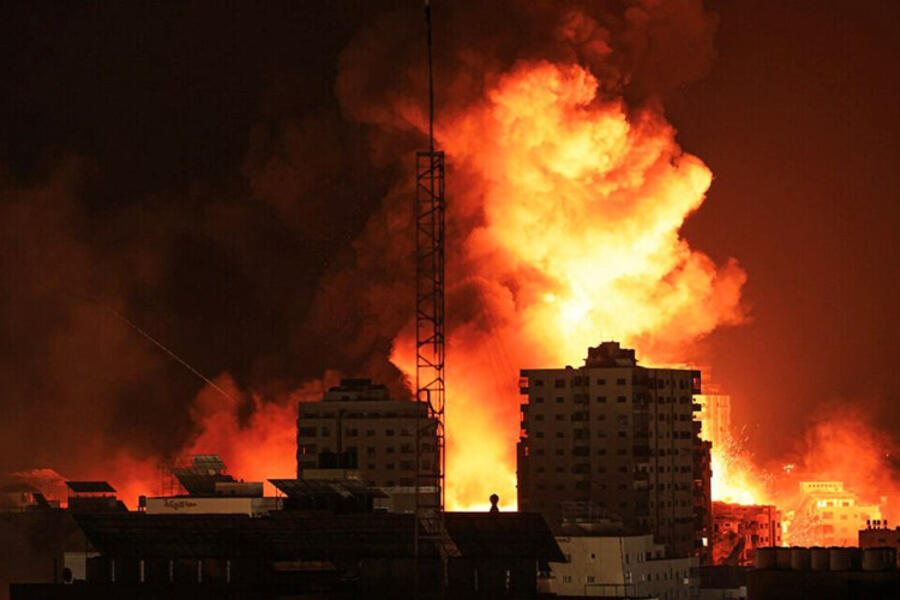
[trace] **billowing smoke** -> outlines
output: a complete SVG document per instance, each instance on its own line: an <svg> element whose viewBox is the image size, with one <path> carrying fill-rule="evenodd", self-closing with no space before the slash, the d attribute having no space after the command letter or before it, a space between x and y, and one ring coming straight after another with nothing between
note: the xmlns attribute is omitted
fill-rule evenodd
<svg viewBox="0 0 900 600"><path fill-rule="evenodd" d="M642 3L601 11L584 6L560 10L558 3L538 3L528 6L453 7L441 14L437 31L450 41L438 54L438 144L447 151L450 163L448 190L449 337L448 342L448 502L455 507L480 505L496 490L508 506L515 498L514 451L518 430L517 369L574 364L583 358L588 346L612 338L637 348L645 364L682 363L692 358L692 344L719 326L742 321L740 292L746 276L733 260L719 267L678 235L683 221L702 204L712 176L700 159L682 152L661 110L660 95L706 69L715 21L696 2L668 4ZM420 99L426 95L416 29L398 30L398 18L389 18L360 35L343 55L337 89L349 115L374 126L371 145L377 154L388 146L411 150L428 128ZM410 269L408 185L392 194L358 245L358 269L365 273L370 255L399 272ZM410 377L414 361L408 308L394 344L394 362ZM510 34L489 35L465 24L507 22ZM400 236L383 235L387 223L403 224ZM383 306L383 296L375 296L371 307ZM408 151L400 155L411 166Z"/></svg>
<svg viewBox="0 0 900 600"><path fill-rule="evenodd" d="M137 492L156 492L160 465L193 452L220 453L238 477L288 476L294 469L295 402L315 397L340 374L366 376L387 383L397 397L409 397L413 269L411 215L413 152L425 146L424 28L417 5L367 21L334 58L336 103L307 80L283 74L297 69L294 55L262 46L245 49L249 60L263 62L268 53L290 57L264 89L256 122L247 125L245 154L231 174L155 183L152 193L127 198L130 187L107 182L132 177L80 158L53 161L44 177L0 177L2 389L0 468L5 471L51 466L66 476L108 478L132 501ZM495 490L507 506L514 500L514 447L518 429L516 378L519 368L578 364L588 346L612 338L636 348L643 364L710 363L696 343L717 328L746 319L741 294L746 275L734 260L714 261L682 237L682 224L703 202L713 176L701 159L681 150L662 107L682 86L704 76L712 64L717 21L700 0L585 2L439 2L434 6L438 144L448 152L449 500L453 507L478 506ZM866 428L853 438L821 434L811 448L865 447L870 474L891 462L876 445L859 446ZM146 331L222 389L208 385L134 329ZM255 8L244 20L250 28L292 27ZM820 469L846 454L823 451L808 467ZM336 10L334 23L350 23L360 8ZM194 15L206 28L209 14Z"/></svg>
<svg viewBox="0 0 900 600"><path fill-rule="evenodd" d="M130 495L157 476L157 465L194 451L222 453L237 476L281 475L293 461L293 409L302 381L320 382L327 368L387 382L396 396L406 396L412 307L411 152L423 145L425 88L422 15L406 8L382 16L359 31L339 59L336 89L341 111L306 106L301 84L274 85L264 97L261 117L252 130L239 184L200 183L104 211L83 200L104 193L90 167L60 168L46 185L8 182L4 240L8 247L5 289L13 290L2 314L8 348L27 349L32 359L11 361L3 382L21 412L5 438L14 468L49 465L74 476L109 477ZM721 324L739 322L742 272L733 262L718 266L679 237L680 225L702 202L712 176L701 161L680 151L660 106L666 95L709 70L716 20L697 0L672 2L569 3L545 2L446 3L435 7L438 139L449 155L449 340L451 504L472 505L498 490L508 505L514 496L512 456L517 428L516 372L521 367L575 363L589 345L611 337L637 347L645 363L687 360L691 343ZM198 379L136 331L129 319L230 392L224 397ZM46 447L35 446L34 431L46 432ZM244 322L258 323L263 331L250 335Z"/></svg>

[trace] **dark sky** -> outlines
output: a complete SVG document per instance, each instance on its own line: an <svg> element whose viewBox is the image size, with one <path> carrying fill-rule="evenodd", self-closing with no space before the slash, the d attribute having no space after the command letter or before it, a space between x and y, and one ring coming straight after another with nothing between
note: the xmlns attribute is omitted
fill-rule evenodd
<svg viewBox="0 0 900 600"><path fill-rule="evenodd" d="M9 456L22 440L61 434L87 395L96 408L83 427L115 439L140 440L139 449L151 454L171 447L187 433L178 409L202 384L140 339L123 340L122 324L95 307L112 306L154 333L207 374L232 373L244 384L282 389L332 367L360 371L370 353L385 353L389 339L361 333L353 324L330 324L335 335L318 337L307 316L321 273L343 257L394 178L391 163L368 160L366 131L343 120L333 91L339 54L360 27L391 7L418 10L418 2L308 2L79 4L6 2L0 12L0 79L0 178L4 216L0 378L5 388L0 417L8 424L0 452ZM684 228L690 243L721 261L734 255L749 273L745 294L753 319L745 325L716 333L709 342L715 377L734 394L736 419L750 428L752 449L765 458L783 451L818 409L844 399L872 409L888 431L900 426L900 413L892 408L900 377L895 361L898 333L897 167L900 123L896 72L900 43L892 31L900 12L894 2L722 1L709 4L719 15L716 59L708 76L668 96L665 104L685 149L706 161L716 176L708 201ZM286 171L297 194L286 198L267 186L274 157L285 155L287 163L309 165L308 172ZM88 348L66 341L97 327L110 329ZM28 466L32 458L20 456L5 467ZM354 340L351 350L341 347L341 335ZM10 193L49 187L47 194ZM37 450L37 460L50 460L52 452ZM72 368L71 357L84 357L84 366Z"/></svg>

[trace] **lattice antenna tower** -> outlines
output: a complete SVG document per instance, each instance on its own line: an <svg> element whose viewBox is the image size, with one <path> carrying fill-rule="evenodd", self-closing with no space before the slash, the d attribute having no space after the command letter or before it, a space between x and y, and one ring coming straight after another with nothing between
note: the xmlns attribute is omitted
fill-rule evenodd
<svg viewBox="0 0 900 600"><path fill-rule="evenodd" d="M425 15L427 34L427 52L429 143L428 150L416 152L415 218L416 258L416 381L417 423L416 432L415 555L418 568L419 545L427 539L438 544L446 567L446 534L443 521L445 492L445 424L444 420L445 392L445 153L435 149L434 130L434 85L432 63L432 33L430 0L425 0Z"/></svg>

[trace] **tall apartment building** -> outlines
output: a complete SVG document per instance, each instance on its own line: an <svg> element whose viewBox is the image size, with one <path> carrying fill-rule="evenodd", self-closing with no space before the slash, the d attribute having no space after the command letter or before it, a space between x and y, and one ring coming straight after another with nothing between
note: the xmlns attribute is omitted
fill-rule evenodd
<svg viewBox="0 0 900 600"><path fill-rule="evenodd" d="M298 409L297 464L298 478L303 478L305 469L339 469L358 470L360 479L370 486L386 488L415 487L416 461L415 445L417 425L422 428L419 440L421 452L421 470L436 477L439 467L435 423L424 416L425 407L412 401L391 399L386 386L374 384L369 379L345 379L337 386L330 388L319 402L300 402Z"/></svg>
<svg viewBox="0 0 900 600"><path fill-rule="evenodd" d="M699 443L699 423L694 422L692 395L700 392L700 372L694 370L646 368L637 366L634 350L621 348L617 342L606 342L589 350L583 368L521 370L520 392L528 397L522 408L522 430L517 452L518 502L519 510L542 512L551 527L558 531L564 506L573 503L588 503L622 522L627 534L653 533L658 543L665 544L670 556L693 556L701 543L695 521L695 453Z"/></svg>

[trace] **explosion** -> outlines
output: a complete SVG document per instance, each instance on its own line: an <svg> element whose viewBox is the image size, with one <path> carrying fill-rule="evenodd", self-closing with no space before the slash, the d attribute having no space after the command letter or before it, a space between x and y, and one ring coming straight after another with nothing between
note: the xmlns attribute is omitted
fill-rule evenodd
<svg viewBox="0 0 900 600"><path fill-rule="evenodd" d="M448 506L458 509L483 504L491 492L499 492L502 504L512 506L515 498L515 445L518 415L516 377L519 368L557 366L581 360L587 348L601 339L615 339L636 348L645 365L681 363L693 342L719 326L741 321L740 291L746 276L733 260L721 266L691 247L678 233L686 218L701 205L713 176L699 159L682 151L674 140L675 133L654 104L629 113L622 99L600 97L597 78L580 65L526 61L501 77L485 97L440 126L436 134L454 166L448 196L451 213L480 215L481 223L464 233L463 257L450 257L449 310L477 299L477 309L456 323L448 337ZM411 376L412 336L408 329L397 340L395 360Z"/></svg>

